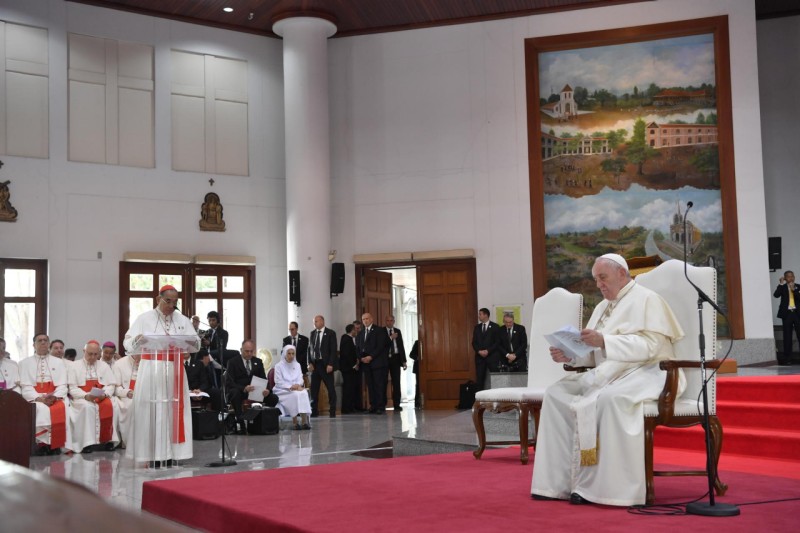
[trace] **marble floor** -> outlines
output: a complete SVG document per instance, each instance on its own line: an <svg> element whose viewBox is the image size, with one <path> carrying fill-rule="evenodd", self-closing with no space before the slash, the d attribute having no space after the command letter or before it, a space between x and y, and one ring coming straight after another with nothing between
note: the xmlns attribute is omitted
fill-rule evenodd
<svg viewBox="0 0 800 533"><path fill-rule="evenodd" d="M237 465L223 468L212 468L204 465L220 458L220 439L209 441L193 441L194 457L178 467L158 469L135 468L132 462L124 458L124 451L31 458L31 469L65 478L86 486L114 505L140 513L142 485L145 481L254 470L280 468L342 462L375 460L360 454L366 450L388 447L394 437L458 443L469 449L477 443L470 411L425 411L412 409L406 404L402 412L387 411L385 415L356 414L340 416L334 419L323 417L313 419L312 431L296 431L286 428L276 435L264 436L228 436L228 442ZM734 379L738 376L800 375L800 365L786 366L773 366L742 367L736 375L726 374L719 379Z"/></svg>

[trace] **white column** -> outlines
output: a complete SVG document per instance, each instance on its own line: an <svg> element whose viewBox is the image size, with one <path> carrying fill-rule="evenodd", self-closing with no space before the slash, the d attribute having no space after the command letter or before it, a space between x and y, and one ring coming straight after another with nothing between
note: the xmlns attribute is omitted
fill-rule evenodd
<svg viewBox="0 0 800 533"><path fill-rule="evenodd" d="M273 31L283 38L285 130L287 255L287 270L299 270L301 283L301 307L288 303L289 320L296 320L300 325L300 331L306 334L313 328L313 316L324 315L329 326L332 322L330 292L330 264L327 256L331 246L330 226L331 220L329 113L327 59L327 39L337 31L335 25L327 20L311 17L295 17L281 20L274 24Z"/></svg>

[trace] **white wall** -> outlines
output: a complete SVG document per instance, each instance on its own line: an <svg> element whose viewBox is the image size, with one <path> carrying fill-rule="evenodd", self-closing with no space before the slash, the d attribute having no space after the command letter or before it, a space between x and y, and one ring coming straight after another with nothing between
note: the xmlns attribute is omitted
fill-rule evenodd
<svg viewBox="0 0 800 533"><path fill-rule="evenodd" d="M759 21L757 25L758 33L759 83L761 98L761 118L763 141L763 161L766 196L766 218L769 237L782 237L782 268L770 275L773 290L785 270L793 270L800 275L800 187L797 182L800 177L800 151L797 147L796 129L800 116L800 101L797 97L800 86L800 16ZM773 311L771 315L775 324L781 323L776 316L779 299L773 299Z"/></svg>
<svg viewBox="0 0 800 533"><path fill-rule="evenodd" d="M11 179L11 201L20 214L17 222L0 226L0 256L46 258L50 264L49 334L77 348L90 338L117 339L119 262L126 251L251 255L257 257L257 345L276 348L286 330L285 303L287 299L284 205L282 54L279 40L54 0L2 0L0 19L48 28L50 45L50 160L5 157L0 179ZM156 168L146 169L67 162L67 58L66 39L69 32L144 43L155 46ZM215 183L211 190L208 181L212 175L172 171L170 157L170 52L171 48L243 59L248 63L250 177L213 175ZM205 194L212 190L221 196L227 232L199 232L200 207Z"/></svg>
<svg viewBox="0 0 800 533"><path fill-rule="evenodd" d="M750 0L664 0L651 3L633 4L471 24L338 39L331 42L332 177L335 194L333 245L342 261L359 253L465 248L476 250L479 306L523 302L523 324L531 320L532 278L524 51L525 38L607 29L728 14L729 18L736 177L746 337L771 338L769 287L760 130L754 5ZM353 309L352 293L337 304L342 309ZM353 268L348 268L348 282L352 281Z"/></svg>
<svg viewBox="0 0 800 533"><path fill-rule="evenodd" d="M77 346L89 337L116 338L117 325L118 263L124 251L244 254L257 256L258 345L275 347L285 333L286 285L281 42L271 39L54 0L2 0L0 19L46 27L50 30L50 160L5 157L0 177L11 180L12 202L21 214L17 223L0 225L0 256L36 257L50 260L50 332ZM346 293L334 300L334 316L327 322L337 330L354 316L353 253L466 248L476 249L479 305L524 303L523 323L530 322L532 287L524 54L524 38L722 15L729 15L736 177L746 336L749 340L772 337L770 285L766 254L767 221L764 196L754 7L750 0L665 0L471 24L338 39L330 41L330 73L333 207L332 246L348 265ZM156 169L138 169L66 162L66 32L148 43L156 47ZM227 233L199 233L197 222L209 175L170 171L169 50L173 48L246 59L250 70L250 177L214 176L225 210ZM774 61L785 55L785 47L775 44Z"/></svg>

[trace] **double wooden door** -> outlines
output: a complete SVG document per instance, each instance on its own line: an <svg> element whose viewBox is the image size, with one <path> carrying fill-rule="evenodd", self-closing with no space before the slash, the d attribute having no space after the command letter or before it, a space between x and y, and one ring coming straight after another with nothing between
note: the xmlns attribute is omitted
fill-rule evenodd
<svg viewBox="0 0 800 533"><path fill-rule="evenodd" d="M475 259L421 262L416 264L417 276L420 352L422 357L419 368L420 391L425 409L453 409L458 402L460 384L475 377L474 354L471 347L471 334L476 321L477 301ZM391 273L376 270L377 266L365 265L359 267L363 282L357 295L358 301L362 302L360 312L370 312L378 325L382 325L385 315L392 314L391 283ZM410 266L406 263L402 265L379 265L383 270L394 266Z"/></svg>

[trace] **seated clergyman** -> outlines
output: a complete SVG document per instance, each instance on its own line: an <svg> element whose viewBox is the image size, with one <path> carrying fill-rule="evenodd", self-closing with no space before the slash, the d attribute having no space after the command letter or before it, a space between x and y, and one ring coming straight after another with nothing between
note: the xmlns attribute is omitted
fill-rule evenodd
<svg viewBox="0 0 800 533"><path fill-rule="evenodd" d="M569 499L571 503L596 503L625 506L645 503L644 438L643 401L657 399L665 383L665 374L659 367L659 361L673 358L673 343L683 338L683 331L667 303L657 294L632 280L625 260L617 254L606 254L595 260L592 275L604 299L594 310L586 328L581 331L581 340L595 349L584 358L571 359L561 350L550 347L551 357L557 364L568 363L574 366L594 366L589 372L568 376L548 388L543 403L536 449L531 493L534 499ZM686 384L682 375L679 393Z"/></svg>
<svg viewBox="0 0 800 533"><path fill-rule="evenodd" d="M71 400L69 412L73 444L70 448L77 452L89 453L98 448L113 450L120 440L118 433L118 407L112 399L115 395L116 379L109 365L99 359L101 350L98 341L91 340L84 346L84 358L72 364L68 370L69 378L69 392Z"/></svg>

